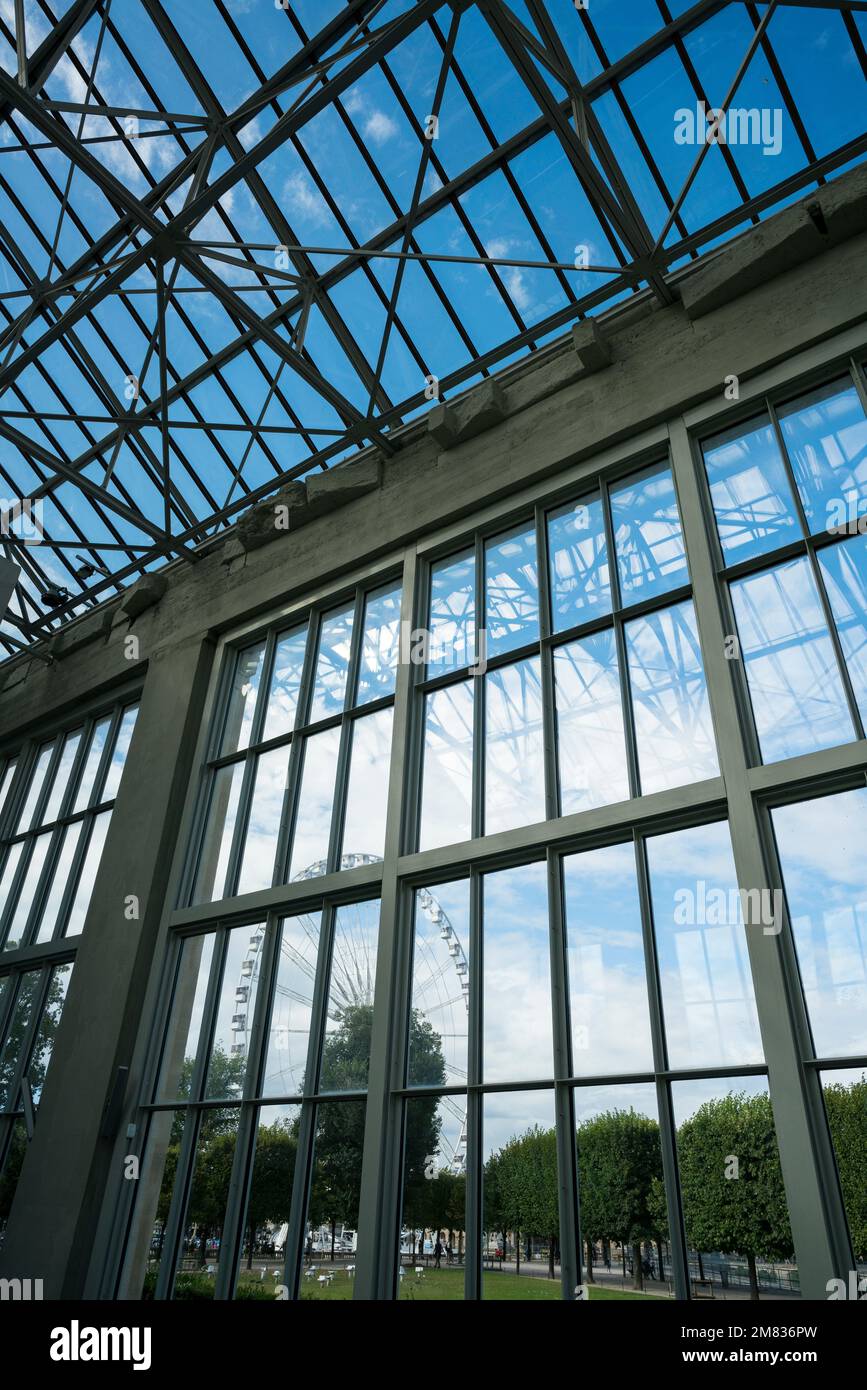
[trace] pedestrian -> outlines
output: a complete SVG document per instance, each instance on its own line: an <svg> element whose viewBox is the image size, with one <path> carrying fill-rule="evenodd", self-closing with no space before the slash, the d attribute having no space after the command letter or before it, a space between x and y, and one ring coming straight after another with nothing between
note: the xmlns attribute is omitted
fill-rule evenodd
<svg viewBox="0 0 867 1390"><path fill-rule="evenodd" d="M441 1259L443 1251L443 1246L440 1238L440 1234L438 1231L434 1249L435 1268L441 1268Z"/></svg>

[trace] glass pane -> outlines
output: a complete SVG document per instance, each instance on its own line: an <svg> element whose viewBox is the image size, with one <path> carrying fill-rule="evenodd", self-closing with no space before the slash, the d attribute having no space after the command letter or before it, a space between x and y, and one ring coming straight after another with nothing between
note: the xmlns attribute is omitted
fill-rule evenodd
<svg viewBox="0 0 867 1390"><path fill-rule="evenodd" d="M762 758L766 763L853 740L854 733L833 648L809 563L803 557L732 584L731 592Z"/></svg>
<svg viewBox="0 0 867 1390"><path fill-rule="evenodd" d="M578 1087L574 1092L577 1126L577 1154L584 1276L590 1299L607 1296L603 1291L628 1288L638 1293L668 1294L672 1270L656 1093L652 1083L604 1087Z"/></svg>
<svg viewBox="0 0 867 1390"><path fill-rule="evenodd" d="M739 891L727 824L721 822L648 838L646 842L654 923L670 1065L675 1069L763 1062L745 933L744 906ZM756 901L748 898L749 930L779 931L778 904L765 889Z"/></svg>
<svg viewBox="0 0 867 1390"><path fill-rule="evenodd" d="M111 817L111 810L106 810L94 818L90 838L64 934L66 938L82 932L105 842Z"/></svg>
<svg viewBox="0 0 867 1390"><path fill-rule="evenodd" d="M485 735L485 835L545 820L544 751L540 657L531 657L489 673L486 678Z"/></svg>
<svg viewBox="0 0 867 1390"><path fill-rule="evenodd" d="M307 641L308 629L306 625L278 637L275 647L274 663L263 735L264 741L290 733L295 725Z"/></svg>
<svg viewBox="0 0 867 1390"><path fill-rule="evenodd" d="M101 796L101 801L113 800L116 796L138 714L138 706L133 706L124 711L118 731L104 787Z"/></svg>
<svg viewBox="0 0 867 1390"><path fill-rule="evenodd" d="M31 776L26 797L18 817L15 833L19 833L28 829L33 825L38 802L43 788L54 745L50 743L44 745L40 750Z"/></svg>
<svg viewBox="0 0 867 1390"><path fill-rule="evenodd" d="M153 1113L148 1126L147 1142L141 1167L131 1228L127 1240L124 1266L119 1289L119 1298L153 1300L159 1271L165 1254L166 1230L186 1116L184 1111Z"/></svg>
<svg viewBox="0 0 867 1390"><path fill-rule="evenodd" d="M818 558L852 685L863 723L867 726L867 536L859 535L849 540L820 551Z"/></svg>
<svg viewBox="0 0 867 1390"><path fill-rule="evenodd" d="M52 939L58 924L58 915L73 872L73 864L81 833L83 822L77 821L66 827L63 833L61 849L56 863L35 939L35 943L43 943Z"/></svg>
<svg viewBox="0 0 867 1390"><path fill-rule="evenodd" d="M398 1296L401 1301L462 1300L464 1296L466 1178L461 1160L455 1160L455 1148L466 1120L466 1099L461 1096L417 1098L405 1103L403 1174L403 1202L398 1261Z"/></svg>
<svg viewBox="0 0 867 1390"><path fill-rule="evenodd" d="M26 1127L23 1118L12 1121L8 1147L0 1180L0 1249L2 1244L28 1146Z"/></svg>
<svg viewBox="0 0 867 1390"><path fill-rule="evenodd" d="M86 808L90 801L108 734L111 722L108 717L99 721L93 729L72 811L76 812Z"/></svg>
<svg viewBox="0 0 867 1390"><path fill-rule="evenodd" d="M469 839L472 833L473 680L467 680L430 693L425 700L425 735L419 849L425 849Z"/></svg>
<svg viewBox="0 0 867 1390"><path fill-rule="evenodd" d="M361 855L379 858L384 854L393 714L393 708L389 707L353 721L350 771L342 845L343 857Z"/></svg>
<svg viewBox="0 0 867 1390"><path fill-rule="evenodd" d="M6 764L0 786L0 815L2 815L17 766L17 759L14 759Z"/></svg>
<svg viewBox="0 0 867 1390"><path fill-rule="evenodd" d="M243 1239L240 1269L235 1292L235 1299L258 1299L274 1301L276 1285L283 1282L282 1268L275 1279L275 1273L283 1261L289 1221L296 1162L300 1109L296 1106L267 1106L259 1110L250 1186L242 1228Z"/></svg>
<svg viewBox="0 0 867 1390"><path fill-rule="evenodd" d="M716 776L719 772L704 672L693 605L691 600L626 624L625 631L642 795Z"/></svg>
<svg viewBox="0 0 867 1390"><path fill-rule="evenodd" d="M566 919L567 960L574 1076L653 1070L653 1061L640 907L633 846L625 843L569 856L563 860Z"/></svg>
<svg viewBox="0 0 867 1390"><path fill-rule="evenodd" d="M867 1072L863 1069L848 1070L828 1071L821 1074L825 1106L836 1157L844 1203L859 1274L863 1278L867 1261L867 1224L865 1220L865 1189L862 1157L867 1150Z"/></svg>
<svg viewBox="0 0 867 1390"><path fill-rule="evenodd" d="M519 529L485 544L487 656L493 656L539 640L539 598L535 530L531 527Z"/></svg>
<svg viewBox="0 0 867 1390"><path fill-rule="evenodd" d="M554 512L548 517L548 538L550 561L550 580L553 632L562 631L587 620L599 613L607 613L611 610L610 576L601 499L594 497L565 507Z"/></svg>
<svg viewBox="0 0 867 1390"><path fill-rule="evenodd" d="M485 1300L527 1299L560 1300L558 1177L553 1095L550 1091L486 1093L483 1103L483 1219L482 1246L483 1264L482 1293Z"/></svg>
<svg viewBox="0 0 867 1390"><path fill-rule="evenodd" d="M198 869L193 902L215 901L225 896L226 879L243 778L244 763L236 763L221 768L212 775L211 796L205 833L200 852Z"/></svg>
<svg viewBox="0 0 867 1390"><path fill-rule="evenodd" d="M204 1093L206 1099L233 1099L241 1096L246 1070L259 976L260 958L264 937L262 925L256 924L238 927L229 932Z"/></svg>
<svg viewBox="0 0 867 1390"><path fill-rule="evenodd" d="M289 876L290 880L321 875L326 872L332 813L340 740L340 729L335 727L305 739L303 749L304 758L301 791L296 820Z"/></svg>
<svg viewBox="0 0 867 1390"><path fill-rule="evenodd" d="M15 879L20 858L26 841L20 841L10 846L8 851L0 880L0 913L1 915L9 899Z"/></svg>
<svg viewBox="0 0 867 1390"><path fill-rule="evenodd" d="M318 1106L310 1193L305 1236L304 1266L301 1289L301 1299L350 1300L353 1293L353 1282L346 1270L355 1266L366 1105L362 1100L324 1104Z"/></svg>
<svg viewBox="0 0 867 1390"><path fill-rule="evenodd" d="M465 881L418 889L415 899L415 922L408 1069L408 1085L459 1085L467 1082L470 930L469 921L469 882ZM457 1156L464 1157L465 1133Z"/></svg>
<svg viewBox="0 0 867 1390"><path fill-rule="evenodd" d="M270 887L274 879L276 849L282 819L287 782L290 747L281 747L258 756L250 812L242 851L237 893L241 894L256 891Z"/></svg>
<svg viewBox="0 0 867 1390"><path fill-rule="evenodd" d="M344 708L353 623L353 609L348 607L322 618L310 718L312 722L340 713Z"/></svg>
<svg viewBox="0 0 867 1390"><path fill-rule="evenodd" d="M680 520L671 472L666 468L640 474L611 490L611 506L622 603L626 605L665 593L678 586L688 583L688 572Z"/></svg>
<svg viewBox="0 0 867 1390"><path fill-rule="evenodd" d="M178 1300L199 1300L213 1298L223 1240L225 1216L241 1111L233 1107L206 1109L202 1111L178 1266L172 1297Z"/></svg>
<svg viewBox="0 0 867 1390"><path fill-rule="evenodd" d="M35 837L23 881L19 890L18 899L12 919L8 929L4 950L15 949L23 944L29 916L40 884L40 880L53 832L48 832Z"/></svg>
<svg viewBox="0 0 867 1390"><path fill-rule="evenodd" d="M54 1046L55 1040L66 998L73 967L72 962L59 965L52 970L50 982L26 1074L30 1083L34 1104L38 1104L41 1097Z"/></svg>
<svg viewBox="0 0 867 1390"><path fill-rule="evenodd" d="M767 1081L763 1076L675 1082L671 1089L677 1136L677 1153L693 1295L758 1299L762 1295L772 1299L801 1294Z"/></svg>
<svg viewBox="0 0 867 1390"><path fill-rule="evenodd" d="M484 879L483 1008L484 1057L483 1070L485 1082L548 1078L553 1072L552 1008L550 990L550 957L546 868L544 864L534 864L487 874Z"/></svg>
<svg viewBox="0 0 867 1390"><path fill-rule="evenodd" d="M268 1034L262 1094L267 1097L296 1095L302 1092L306 1068L321 927L321 913L314 912L286 919L281 923L277 976Z"/></svg>
<svg viewBox="0 0 867 1390"><path fill-rule="evenodd" d="M193 1069L199 1050L206 997L217 934L212 932L186 939L182 942L169 1021L167 1027L159 1079L154 1096L154 1101L181 1100L190 1099Z"/></svg>
<svg viewBox="0 0 867 1390"><path fill-rule="evenodd" d="M50 824L59 816L62 802L68 787L74 761L81 739L81 729L65 737L61 756L54 777L50 794L41 818L41 824Z"/></svg>
<svg viewBox="0 0 867 1390"><path fill-rule="evenodd" d="M847 378L799 398L779 410L780 423L811 532L815 534L834 524L845 510L850 497L855 514L864 513L867 496L867 422L855 388Z"/></svg>
<svg viewBox="0 0 867 1390"><path fill-rule="evenodd" d="M366 600L362 644L358 678L357 704L362 704L394 693L400 646L400 623L401 589L397 587L369 595Z"/></svg>
<svg viewBox="0 0 867 1390"><path fill-rule="evenodd" d="M817 1056L857 1056L867 1051L867 890L864 879L864 845L867 822L867 788L861 788L776 808L772 815L792 930L797 950L801 978Z"/></svg>
<svg viewBox="0 0 867 1390"><path fill-rule="evenodd" d="M555 649L554 659L561 814L565 815L628 798L629 788L620 686L614 630L610 629Z"/></svg>
<svg viewBox="0 0 867 1390"><path fill-rule="evenodd" d="M379 922L379 901L368 901L339 907L335 913L334 934L327 1008L326 1032L320 1080L321 1091L366 1090L369 1066Z"/></svg>
<svg viewBox="0 0 867 1390"><path fill-rule="evenodd" d="M433 565L431 570L430 629L430 651L427 673L430 677L475 663L475 564L472 550L461 555Z"/></svg>
<svg viewBox="0 0 867 1390"><path fill-rule="evenodd" d="M731 564L763 554L801 538L802 532L795 510L791 490L772 425L763 417L713 437L703 444L703 453L712 502L725 562Z"/></svg>
<svg viewBox="0 0 867 1390"><path fill-rule="evenodd" d="M34 970L21 974L18 989L11 1015L6 1025L5 1034L0 1036L0 1110L13 1107L18 1097L12 1096L11 1091L21 1052L32 1016L35 1002L42 978L41 970Z"/></svg>
<svg viewBox="0 0 867 1390"><path fill-rule="evenodd" d="M248 748L251 738L256 704L263 668L266 642L262 641L237 653L228 700L226 719L220 751L223 755Z"/></svg>

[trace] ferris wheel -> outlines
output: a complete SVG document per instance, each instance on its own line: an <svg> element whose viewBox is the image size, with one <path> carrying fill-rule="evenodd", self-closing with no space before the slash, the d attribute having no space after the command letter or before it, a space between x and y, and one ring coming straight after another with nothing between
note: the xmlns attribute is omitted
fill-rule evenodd
<svg viewBox="0 0 867 1390"><path fill-rule="evenodd" d="M429 1022L439 1038L445 1069L445 1085L465 1085L469 998L469 965L463 943L441 904L428 889L416 893L416 920L412 1002L414 1012ZM301 1094L307 1062L307 1043L312 1017L314 988L320 945L320 912L311 912L285 917L281 924L280 949L262 1089L263 1098ZM326 1013L326 1035L337 1030L351 1007L373 1004L380 906L376 902L364 901L340 906L336 911ZM264 926L257 926L250 936L236 985L232 1053L246 1058L250 1047L253 1007L259 979L265 936ZM440 1147L441 1166L454 1173L464 1172L466 1157L466 1108L461 1098L446 1094L440 1101L442 1124ZM341 856L340 870L383 861L380 856L358 853ZM294 875L295 882L317 878L327 870L323 860Z"/></svg>

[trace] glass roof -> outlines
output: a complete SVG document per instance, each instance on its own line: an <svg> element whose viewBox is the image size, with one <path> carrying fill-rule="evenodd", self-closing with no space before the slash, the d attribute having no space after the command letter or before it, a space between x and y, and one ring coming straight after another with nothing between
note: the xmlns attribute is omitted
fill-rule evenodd
<svg viewBox="0 0 867 1390"><path fill-rule="evenodd" d="M570 323L635 296L672 302L672 278L692 261L865 157L867 0L697 0L216 0L0 0L0 545L22 570L0 630L0 648L13 652L169 561L194 562L199 547L286 481L332 466L371 445L394 454L396 429L430 408L433 378L442 401L563 334Z"/></svg>

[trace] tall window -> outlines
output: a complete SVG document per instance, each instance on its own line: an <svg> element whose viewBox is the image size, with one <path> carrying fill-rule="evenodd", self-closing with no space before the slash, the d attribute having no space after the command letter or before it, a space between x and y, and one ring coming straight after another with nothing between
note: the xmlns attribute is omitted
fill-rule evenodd
<svg viewBox="0 0 867 1390"><path fill-rule="evenodd" d="M603 483L568 504L538 512L534 523L515 526L431 566L428 609L429 657L421 690L424 701L424 744L419 847L424 849L513 828L718 775L718 766L677 501L669 466L661 463L610 485ZM549 761L545 744L556 748Z"/></svg>
<svg viewBox="0 0 867 1390"><path fill-rule="evenodd" d="M264 638L228 652L221 703L213 729L204 796L204 818L192 888L192 902L215 901L383 857L395 682L400 638L400 588L388 584L270 631Z"/></svg>

